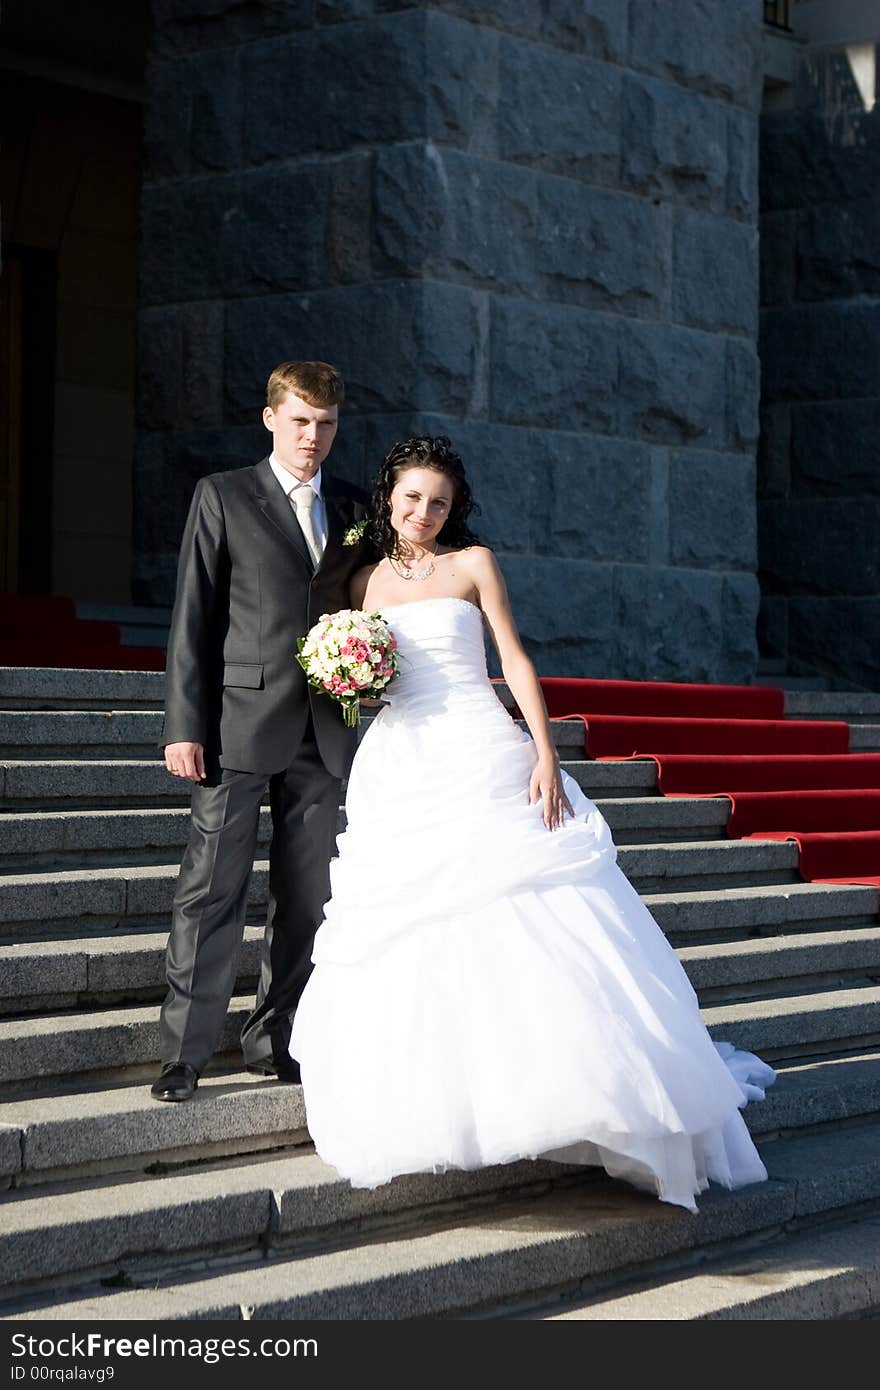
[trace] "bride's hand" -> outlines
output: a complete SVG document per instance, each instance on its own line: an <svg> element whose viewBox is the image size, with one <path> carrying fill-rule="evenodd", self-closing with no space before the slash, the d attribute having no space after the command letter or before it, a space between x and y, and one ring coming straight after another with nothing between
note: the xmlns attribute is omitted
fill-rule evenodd
<svg viewBox="0 0 880 1390"><path fill-rule="evenodd" d="M555 757L540 758L531 775L529 787L529 802L534 805L540 797L542 802L544 822L548 829L554 829L563 824L566 812L573 817L574 812L569 800L564 791L561 772L558 761Z"/></svg>

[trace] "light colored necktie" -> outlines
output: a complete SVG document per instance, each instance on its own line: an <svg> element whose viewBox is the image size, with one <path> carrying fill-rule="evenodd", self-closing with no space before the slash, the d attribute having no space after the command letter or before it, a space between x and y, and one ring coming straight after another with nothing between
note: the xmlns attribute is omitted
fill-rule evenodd
<svg viewBox="0 0 880 1390"><path fill-rule="evenodd" d="M313 488L306 484L291 491L289 497L315 567L319 565L323 551L321 541L314 528L313 510L317 497Z"/></svg>

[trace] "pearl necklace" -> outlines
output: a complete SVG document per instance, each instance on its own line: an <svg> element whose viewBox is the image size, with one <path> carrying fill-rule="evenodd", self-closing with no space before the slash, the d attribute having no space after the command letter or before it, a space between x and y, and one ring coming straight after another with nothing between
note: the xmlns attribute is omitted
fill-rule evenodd
<svg viewBox="0 0 880 1390"><path fill-rule="evenodd" d="M396 574L404 580L420 582L428 579L435 571L434 559L436 558L436 549L428 565L424 570L417 572L404 562L397 561L389 555L389 563Z"/></svg>

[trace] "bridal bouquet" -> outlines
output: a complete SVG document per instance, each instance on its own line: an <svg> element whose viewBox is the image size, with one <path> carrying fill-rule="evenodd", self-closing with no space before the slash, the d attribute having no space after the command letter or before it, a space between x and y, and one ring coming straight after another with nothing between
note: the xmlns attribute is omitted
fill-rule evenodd
<svg viewBox="0 0 880 1390"><path fill-rule="evenodd" d="M379 613L355 609L343 609L331 614L323 614L305 636L297 639L297 659L306 673L310 685L330 695L341 703L347 727L355 727L360 719L359 698L378 698L397 671L396 639Z"/></svg>

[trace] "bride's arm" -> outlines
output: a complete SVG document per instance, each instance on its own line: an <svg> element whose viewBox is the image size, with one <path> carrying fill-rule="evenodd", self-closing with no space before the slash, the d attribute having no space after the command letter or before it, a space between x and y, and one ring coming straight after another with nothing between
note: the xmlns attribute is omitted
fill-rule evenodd
<svg viewBox="0 0 880 1390"><path fill-rule="evenodd" d="M552 737L545 702L533 663L524 651L512 613L503 576L492 552L481 545L465 552L481 608L500 661L503 676L527 724L537 749L538 761L530 779L529 798L531 804L542 799L545 825L552 829L563 823L565 813L574 814L563 788L558 756Z"/></svg>

